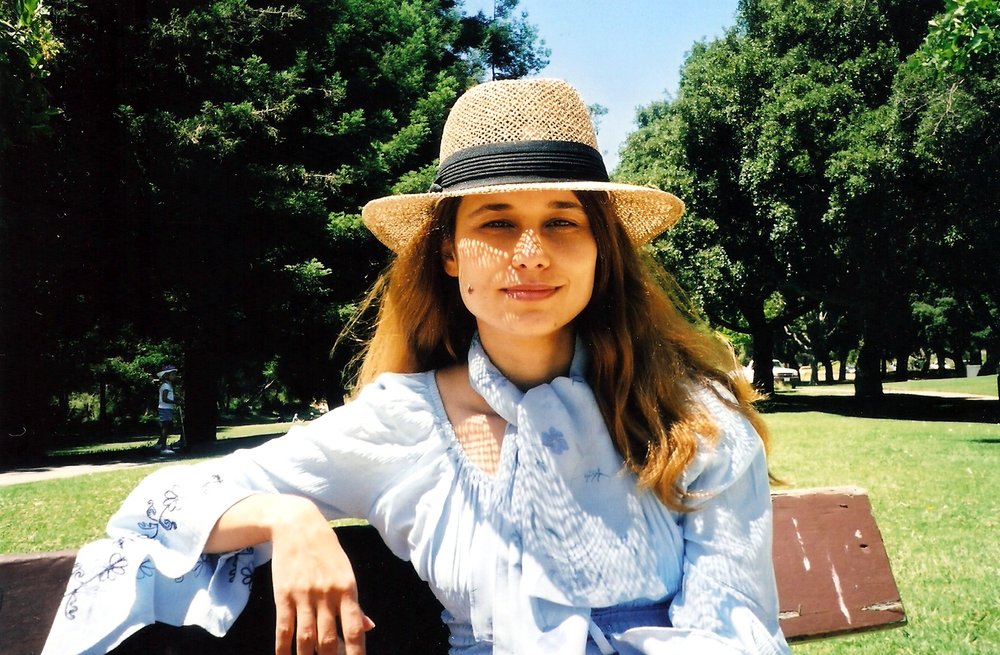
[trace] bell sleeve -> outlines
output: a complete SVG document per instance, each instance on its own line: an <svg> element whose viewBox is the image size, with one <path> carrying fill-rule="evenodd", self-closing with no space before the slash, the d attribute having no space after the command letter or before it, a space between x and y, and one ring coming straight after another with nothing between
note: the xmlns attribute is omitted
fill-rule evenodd
<svg viewBox="0 0 1000 655"><path fill-rule="evenodd" d="M249 599L249 587L253 570L271 557L268 543L221 555L203 554L204 546L217 520L230 506L255 493L295 494L313 500L327 518L374 518L380 496L402 477L418 475L414 466L432 447L433 416L426 406L419 381L413 376L383 376L364 389L354 401L261 446L190 466L173 466L156 471L141 482L109 521L106 538L81 547L65 593L42 655L108 652L141 627L157 622L178 625L198 625L219 637L227 631Z"/></svg>
<svg viewBox="0 0 1000 655"><path fill-rule="evenodd" d="M693 635L710 633L729 646L710 651L768 655L787 655L790 651L778 625L778 602L772 556L772 519L768 472L762 441L749 421L712 394L703 401L720 428L719 438L713 443L706 442L682 480L695 505L695 510L682 516L684 551L682 585L670 608L671 623L675 628L690 629Z"/></svg>

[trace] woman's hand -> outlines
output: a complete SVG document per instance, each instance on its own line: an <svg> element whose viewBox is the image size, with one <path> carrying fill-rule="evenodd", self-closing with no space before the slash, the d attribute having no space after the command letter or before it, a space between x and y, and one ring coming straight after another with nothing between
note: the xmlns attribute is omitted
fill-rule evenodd
<svg viewBox="0 0 1000 655"><path fill-rule="evenodd" d="M357 587L352 567L333 530L313 504L303 500L299 508L284 515L272 530L272 570L274 594L277 612L276 653L283 655L290 652L291 642L294 636L298 654L336 655L337 651L337 619L339 615L347 655L362 655L364 651L364 634L375 626L358 605Z"/></svg>
<svg viewBox="0 0 1000 655"><path fill-rule="evenodd" d="M375 626L359 607L355 577L350 563L329 524L312 502L299 497L262 494L248 497L231 508L218 520L205 549L210 552L227 552L266 541L272 542L272 573L276 615L276 634L275 651L277 655L289 655L293 639L299 655L335 655L338 651L337 621L339 617L347 655L364 655L364 634Z"/></svg>

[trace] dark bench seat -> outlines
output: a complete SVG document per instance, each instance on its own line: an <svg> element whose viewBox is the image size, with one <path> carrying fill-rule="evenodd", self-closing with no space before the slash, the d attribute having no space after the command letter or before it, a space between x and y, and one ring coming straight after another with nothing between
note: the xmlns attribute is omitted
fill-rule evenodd
<svg viewBox="0 0 1000 655"><path fill-rule="evenodd" d="M904 625L905 615L883 543L865 492L854 488L806 490L774 494L774 553L783 631L790 642ZM447 631L440 620L441 606L408 564L392 556L374 529L360 526L337 528L338 537L352 561L359 584L362 606L378 626L367 637L367 652L372 655L424 655L447 652ZM66 586L76 551L54 553L0 556L0 655L34 655L39 653ZM178 628L159 624L140 631L115 650L116 655L220 654L247 655L273 653L275 611L271 594L270 566L263 566L255 573L250 603L224 639L213 638L198 627Z"/></svg>

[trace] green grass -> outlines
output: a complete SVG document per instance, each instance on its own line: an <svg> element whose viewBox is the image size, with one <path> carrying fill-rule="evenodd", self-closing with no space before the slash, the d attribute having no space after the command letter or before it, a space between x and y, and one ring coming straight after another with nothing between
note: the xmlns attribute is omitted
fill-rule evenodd
<svg viewBox="0 0 1000 655"><path fill-rule="evenodd" d="M992 398L997 398L997 376L981 376L969 378L920 379L903 382L883 382L883 389L885 393L915 392L942 392L952 394L961 394L973 396L988 396ZM803 384L794 389L784 385L778 385L775 390L780 393L800 393L806 395L826 395L830 394L845 395L853 395L853 382L828 385L815 385Z"/></svg>
<svg viewBox="0 0 1000 655"><path fill-rule="evenodd" d="M928 399L905 397L913 402L899 407L925 420L857 417L844 400L819 405L821 386L801 395L798 390L777 395L788 400L781 411L764 416L773 433L772 471L792 487L857 485L868 490L910 622L903 628L794 646L795 655L972 654L993 655L1000 652L1000 481L1000 425L980 411L955 412L954 403L935 405ZM0 552L32 552L74 548L103 534L103 524L136 482L153 469L145 467L0 488ZM996 377L904 382L905 390L927 389L973 393L995 389ZM954 416L980 416L961 421ZM991 407L994 401L965 401L983 403ZM822 405L824 412L810 411Z"/></svg>
<svg viewBox="0 0 1000 655"><path fill-rule="evenodd" d="M104 536L104 529L107 521L138 481L162 465L151 465L31 483L0 487L0 553L41 552L76 548L84 543Z"/></svg>
<svg viewBox="0 0 1000 655"><path fill-rule="evenodd" d="M868 490L910 622L904 628L795 646L796 654L814 655L847 654L994 654L1000 652L1000 544L998 537L1000 482L1000 424L871 419L806 412L770 414L765 419L775 434L770 466L776 475L795 487L857 485Z"/></svg>
<svg viewBox="0 0 1000 655"><path fill-rule="evenodd" d="M884 384L885 392L900 391L936 391L976 395L985 395L996 398L998 390L997 376L990 376L984 376L956 378L915 380L899 383L893 382Z"/></svg>

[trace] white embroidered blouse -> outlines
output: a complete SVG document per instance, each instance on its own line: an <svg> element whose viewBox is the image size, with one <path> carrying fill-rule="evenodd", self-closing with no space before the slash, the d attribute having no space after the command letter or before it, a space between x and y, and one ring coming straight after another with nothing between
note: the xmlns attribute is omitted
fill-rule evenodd
<svg viewBox="0 0 1000 655"><path fill-rule="evenodd" d="M161 469L140 483L108 524L108 537L81 549L44 654L105 653L141 627L155 622L200 625L215 635L224 634L246 603L252 570L270 557L268 544L223 556L201 554L216 519L234 503L253 493L291 493L309 497L329 518L364 517L377 529L393 553L410 561L444 606L453 655L504 654L586 655L601 653L668 655L789 654L780 631L771 550L771 512L766 465L761 441L747 420L707 389L695 393L721 428L716 443L705 442L682 478L683 489L703 499L693 513L669 511L651 492L639 490L612 445L593 395L583 376L586 355L579 343L569 375L522 393L493 366L477 341L469 354L470 383L507 423L497 474L489 476L468 461L448 420L432 373L382 375L350 403L257 448L199 464Z"/></svg>

